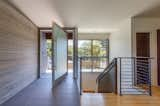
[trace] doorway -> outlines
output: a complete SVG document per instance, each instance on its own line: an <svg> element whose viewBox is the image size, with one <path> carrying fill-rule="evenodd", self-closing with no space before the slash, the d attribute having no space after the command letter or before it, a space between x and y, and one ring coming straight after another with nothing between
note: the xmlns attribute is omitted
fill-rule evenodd
<svg viewBox="0 0 160 106"><path fill-rule="evenodd" d="M68 41L68 64L67 68L68 67L68 71L74 72L72 74L74 79L77 79L77 82L80 87L79 78L80 80L80 73L78 69L78 59L79 61L78 56L78 28L74 27L64 27L63 30L65 30L68 34L67 33ZM72 66L69 67L69 65L70 65ZM70 64L69 62L70 60ZM70 52L72 53L69 53Z"/></svg>
<svg viewBox="0 0 160 106"><path fill-rule="evenodd" d="M39 77L42 78L50 78L51 80L52 76L52 31L50 30L44 30L40 29L40 72Z"/></svg>
<svg viewBox="0 0 160 106"><path fill-rule="evenodd" d="M136 56L139 57L150 57L150 33L137 33L136 36L136 50L137 48L136 52Z"/></svg>
<svg viewBox="0 0 160 106"><path fill-rule="evenodd" d="M78 76L78 69L77 71L78 65L78 28L74 28L66 27L62 28L58 26L55 23L54 28L55 29L51 28L40 28L39 31L39 64L39 68L38 77L40 78L44 77L41 75L46 75L42 73L50 72L48 73L49 77L51 77L53 86L55 84L55 80L57 76L58 77L63 73L57 73L59 72L55 71L55 64L59 63L56 61L59 60L63 60L61 59L57 59L55 58L57 54L59 56L60 54L58 53L63 53L61 52L60 52L57 53L55 50L62 48L60 47L57 48L56 46L60 45L64 44L64 42L60 43L61 42L57 41L59 37L59 35L62 35L62 33L66 33L68 39L66 43L66 50L68 50L67 42L71 42L70 46L71 46L73 50L71 54L71 61L73 61L72 64L71 69L73 73L73 78L76 79L80 78L80 76ZM43 47L47 42L52 45L49 46L50 49L47 50L47 46ZM47 55L49 55L51 59L48 63L47 57ZM48 66L53 66L49 69L52 69L47 71L46 70ZM67 55L65 56L67 59L68 54L67 52ZM80 84L77 80L78 84L79 86ZM58 45L57 44L57 42L59 42ZM63 56L65 55L61 55L61 57ZM67 67L68 67L67 63L66 66ZM50 65L46 65L49 64L50 62ZM58 37L55 36L58 35ZM51 53L51 57L50 55ZM65 74L67 74L66 72ZM71 41L68 41L69 40ZM61 79L60 80L61 82Z"/></svg>
<svg viewBox="0 0 160 106"><path fill-rule="evenodd" d="M158 84L160 87L160 30L157 30L157 67L158 65L157 69L158 71L157 73L158 77L157 75L158 79Z"/></svg>
<svg viewBox="0 0 160 106"><path fill-rule="evenodd" d="M68 71L69 73L73 73L73 40L72 39L68 39Z"/></svg>
<svg viewBox="0 0 160 106"><path fill-rule="evenodd" d="M137 83L140 87L140 85L144 85L148 84L149 74L150 73L144 70L150 69L148 68L150 67L148 57L150 57L150 33L136 33L136 57L137 55L136 62L136 85ZM145 66L145 67L143 66L144 64Z"/></svg>

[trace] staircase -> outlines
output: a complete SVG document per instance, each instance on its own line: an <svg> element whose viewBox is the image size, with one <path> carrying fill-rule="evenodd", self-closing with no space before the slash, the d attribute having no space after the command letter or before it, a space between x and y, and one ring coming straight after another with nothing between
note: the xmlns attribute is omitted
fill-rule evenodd
<svg viewBox="0 0 160 106"><path fill-rule="evenodd" d="M96 80L97 84L97 90L94 92L91 93L113 93L121 95L152 95L151 82L151 62L152 58L146 57L120 57L118 58L114 58L104 70L104 71L99 74ZM80 73L82 79L82 73L80 70L81 74Z"/></svg>
<svg viewBox="0 0 160 106"><path fill-rule="evenodd" d="M97 78L96 83L97 81L98 90L97 88L99 94L100 93L114 93L112 92L116 93L117 91L117 60L116 58L112 60L112 61L104 70Z"/></svg>
<svg viewBox="0 0 160 106"><path fill-rule="evenodd" d="M98 90L99 93L115 93L119 92L120 95L126 95L130 94L131 95L138 94L147 95L151 95L151 71L150 67L151 63L151 58L145 57L118 57L120 58L115 58L97 78ZM119 77L116 76L118 75ZM117 87L118 85L118 89Z"/></svg>

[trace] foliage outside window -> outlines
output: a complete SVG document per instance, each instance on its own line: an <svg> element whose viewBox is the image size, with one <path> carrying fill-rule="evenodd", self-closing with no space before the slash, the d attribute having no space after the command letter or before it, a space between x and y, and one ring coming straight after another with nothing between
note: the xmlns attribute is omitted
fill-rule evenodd
<svg viewBox="0 0 160 106"><path fill-rule="evenodd" d="M109 47L108 40L79 40L78 45L78 52L80 57L86 56L89 57L87 56L92 57L92 56L96 57L100 57L102 56L105 58L101 58L97 60L95 60L89 59L82 62L82 67L86 69L85 71L90 72L90 71L94 72L98 72L103 71L103 70L108 64L108 59L109 55L108 57Z"/></svg>
<svg viewBox="0 0 160 106"><path fill-rule="evenodd" d="M47 53L50 58L51 58L52 54L52 41L51 40L47 40Z"/></svg>

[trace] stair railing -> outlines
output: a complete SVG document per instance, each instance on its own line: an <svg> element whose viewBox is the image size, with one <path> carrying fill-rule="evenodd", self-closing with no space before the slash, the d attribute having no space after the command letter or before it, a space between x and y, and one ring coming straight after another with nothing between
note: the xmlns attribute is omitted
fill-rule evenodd
<svg viewBox="0 0 160 106"><path fill-rule="evenodd" d="M114 58L104 70L98 77L97 76L96 82L99 86L101 80L105 77L106 74L107 76L107 72L108 73L114 68L115 68L114 72L115 70L115 76L114 74L115 80L114 78L115 82L115 86L114 84L115 89L114 87L115 91L114 89L115 93L117 93L117 58Z"/></svg>
<svg viewBox="0 0 160 106"><path fill-rule="evenodd" d="M148 57L119 57L118 60L119 67L120 79L119 77L120 82L119 86L120 90L120 95L131 94L137 94L148 95L152 95L151 80L151 62L152 58Z"/></svg>

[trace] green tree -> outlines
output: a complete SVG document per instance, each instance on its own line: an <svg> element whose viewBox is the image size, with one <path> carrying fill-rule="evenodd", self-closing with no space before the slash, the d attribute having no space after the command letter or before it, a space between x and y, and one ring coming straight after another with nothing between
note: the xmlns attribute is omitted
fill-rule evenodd
<svg viewBox="0 0 160 106"><path fill-rule="evenodd" d="M68 49L68 54L69 56L73 56L73 46L69 46Z"/></svg>
<svg viewBox="0 0 160 106"><path fill-rule="evenodd" d="M95 56L106 56L106 49L103 48L101 42L102 41L94 40L93 39L93 43L90 41L84 41L80 43L82 43L79 47L78 53L79 51L79 56L92 56L90 55Z"/></svg>
<svg viewBox="0 0 160 106"><path fill-rule="evenodd" d="M86 41L82 41L84 42L80 45L78 52L79 52L79 56L91 56L91 42Z"/></svg>
<svg viewBox="0 0 160 106"><path fill-rule="evenodd" d="M47 53L50 58L52 55L52 41L51 40L47 40Z"/></svg>

